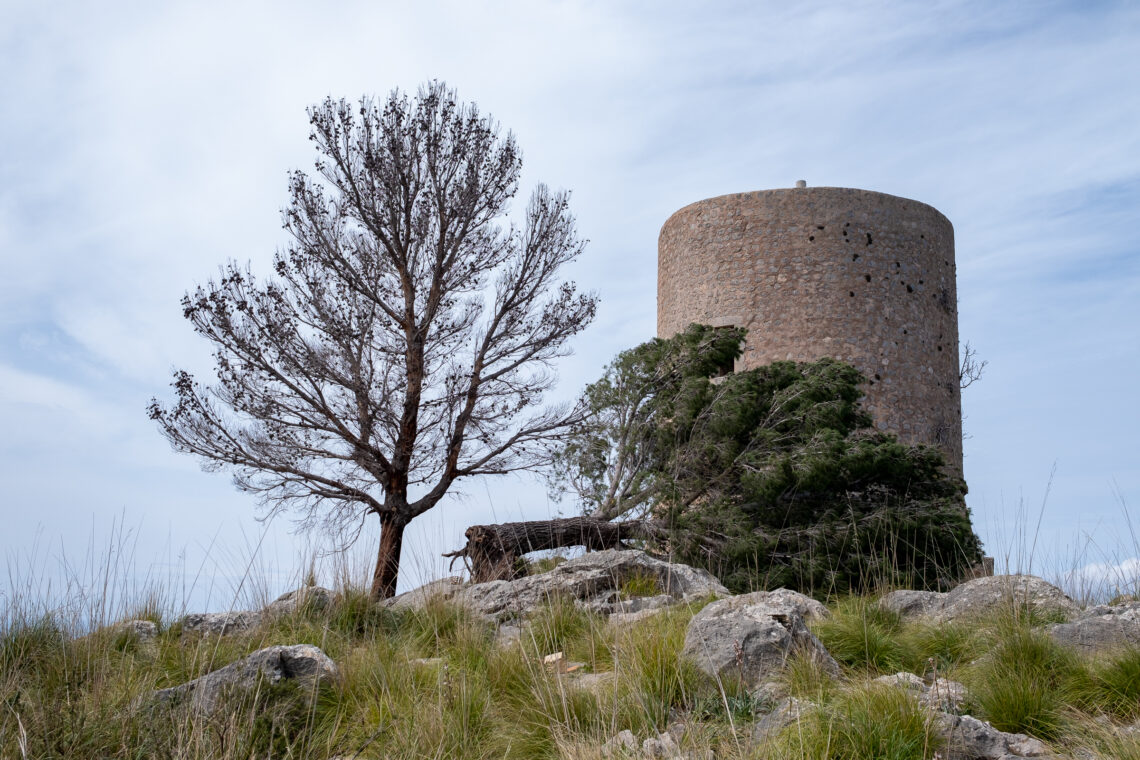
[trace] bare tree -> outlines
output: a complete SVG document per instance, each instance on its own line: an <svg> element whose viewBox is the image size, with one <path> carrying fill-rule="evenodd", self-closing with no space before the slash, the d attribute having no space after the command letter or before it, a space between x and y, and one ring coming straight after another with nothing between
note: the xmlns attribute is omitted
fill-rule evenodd
<svg viewBox="0 0 1140 760"><path fill-rule="evenodd" d="M540 186L533 192L520 227L503 221L517 189L522 159L512 136L438 82L422 87L413 102L396 90L383 102L363 98L358 107L329 99L309 110L320 181L294 171L283 224L293 240L275 258L276 278L263 281L231 262L218 278L183 298L184 315L215 347L216 383L204 386L183 370L174 374L175 400L169 406L152 399L148 413L177 450L200 456L207 468L229 468L240 489L260 495L269 513L297 510L302 525L346 529L375 514L382 530L371 590L373 598L390 597L396 589L403 532L410 521L435 506L459 479L535 469L548 463L548 444L582 417L581 407L541 407L542 394L552 386L551 360L566 353L566 342L593 319L597 299L557 280L557 270L583 250L565 195Z"/></svg>
<svg viewBox="0 0 1140 760"><path fill-rule="evenodd" d="M960 389L965 389L981 378L988 363L987 359L982 361L975 350L968 341L962 346L962 355L960 367Z"/></svg>

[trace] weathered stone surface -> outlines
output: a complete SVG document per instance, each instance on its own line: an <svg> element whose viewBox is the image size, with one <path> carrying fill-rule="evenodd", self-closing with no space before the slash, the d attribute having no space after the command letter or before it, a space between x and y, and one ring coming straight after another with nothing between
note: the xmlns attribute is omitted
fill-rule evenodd
<svg viewBox="0 0 1140 760"><path fill-rule="evenodd" d="M999 731L987 723L968 715L962 716L941 714L936 716L933 725L934 729L947 742L943 754L947 760L1014 760L1021 758L1053 757L1046 746L1038 740L1022 734L1012 734Z"/></svg>
<svg viewBox="0 0 1140 760"><path fill-rule="evenodd" d="M935 711L955 714L959 713L967 695L966 687L961 683L939 678L927 685L924 679L912 673L902 672L879 677L873 681L904 689L912 694L922 706Z"/></svg>
<svg viewBox="0 0 1140 760"><path fill-rule="evenodd" d="M750 369L778 360L812 361L828 356L853 364L869 379L861 404L879 428L895 432L903 442L928 444L942 448L952 469L962 473L957 308L952 224L936 210L916 201L859 189L810 187L734 194L699 201L674 213L661 227L658 260L657 328L660 338L671 337L692 323L749 328L750 334L735 368Z"/></svg>
<svg viewBox="0 0 1140 760"><path fill-rule="evenodd" d="M775 737L788 726L798 721L804 715L813 708L813 704L794 698L787 698L782 701L772 710L758 719L753 725L751 733L751 742L758 743L766 741Z"/></svg>
<svg viewBox="0 0 1140 760"><path fill-rule="evenodd" d="M616 590L584 603L585 608L603 615L626 614L660 610L678 603L678 599L672 595L664 594L653 596L622 599L620 593Z"/></svg>
<svg viewBox="0 0 1140 760"><path fill-rule="evenodd" d="M266 606L266 611L272 614L285 614L292 613L304 605L316 611L327 609L331 604L333 597L333 592L325 588L317 586L304 586L284 594Z"/></svg>
<svg viewBox="0 0 1140 760"><path fill-rule="evenodd" d="M616 611L628 612L639 608L635 600L619 600L616 594L626 581L648 577L656 580L657 593L651 597L654 601L644 603L646 609L667 604L665 596L676 602L696 599L711 595L728 595L728 590L706 571L657 559L637 550L607 550L585 554L569 560L544 573L511 581L493 581L469 586L442 580L394 598L388 605L396 610L421 607L429 598L442 597L467 606L480 615L500 621L523 615L551 599L560 598L574 599L584 607L606 614Z"/></svg>
<svg viewBox="0 0 1140 760"><path fill-rule="evenodd" d="M1140 602L1131 601L1116 605L1102 605L1087 609L1076 619L1066 623L1056 624L1049 627L1049 633L1060 643L1089 654L1130 646L1140 646Z"/></svg>
<svg viewBox="0 0 1140 760"><path fill-rule="evenodd" d="M185 615L180 621L183 633L197 633L213 635L226 635L250 630L260 625L262 618L262 613L254 611L231 611L218 613L198 613Z"/></svg>
<svg viewBox="0 0 1140 760"><path fill-rule="evenodd" d="M630 730L627 729L620 732L605 743L602 748L602 753L604 757L617 757L630 756L638 750L639 746L635 736Z"/></svg>
<svg viewBox="0 0 1140 760"><path fill-rule="evenodd" d="M515 645L521 640L522 634L522 627L514 625L504 624L498 627L495 636L495 644L500 648L508 648Z"/></svg>
<svg viewBox="0 0 1140 760"><path fill-rule="evenodd" d="M807 628L794 600L786 594L774 596L769 592L756 592L717 601L705 607L693 617L686 632L683 655L692 659L699 668L713 676L728 679L740 679L746 689L752 690L775 677L792 654L803 653L820 661L827 671L837 675L839 671L838 665L815 636Z"/></svg>
<svg viewBox="0 0 1140 760"><path fill-rule="evenodd" d="M786 611L794 611L806 620L821 620L830 617L830 612L824 604L799 592L784 588L771 591L760 591L745 595L751 600L749 604L760 602L774 609Z"/></svg>
<svg viewBox="0 0 1140 760"><path fill-rule="evenodd" d="M607 619L607 624L616 628L624 628L659 615L667 608L657 608L653 609L644 609L636 612L611 614Z"/></svg>
<svg viewBox="0 0 1140 760"><path fill-rule="evenodd" d="M596 695L600 695L613 691L617 681L615 672L610 671L603 672L575 674L570 678L569 683L577 688L590 692Z"/></svg>
<svg viewBox="0 0 1140 760"><path fill-rule="evenodd" d="M903 591L890 592L880 600L880 606L899 612L904 618L925 619L934 622L948 622L973 618L1005 610L1030 609L1039 614L1054 614L1073 616L1079 613L1079 606L1060 589L1038 577L1026 575L1003 575L975 579L962 584L947 593Z"/></svg>
<svg viewBox="0 0 1140 760"><path fill-rule="evenodd" d="M263 684L273 684L287 680L296 681L302 688L311 689L338 676L337 666L323 651L312 645L270 646L252 653L246 657L184 684L154 692L156 703L177 706L187 705L191 710L202 713L212 713L226 697L248 694Z"/></svg>
<svg viewBox="0 0 1140 760"><path fill-rule="evenodd" d="M436 580L412 590L383 601L381 604L390 609L397 610L420 609L432 599L450 599L465 588L462 579L456 576Z"/></svg>
<svg viewBox="0 0 1140 760"><path fill-rule="evenodd" d="M140 643L144 643L154 639L158 636L158 627L153 621L147 620L130 620L113 625L112 630L115 635L126 635L131 637Z"/></svg>
<svg viewBox="0 0 1140 760"><path fill-rule="evenodd" d="M935 611L940 607L945 594L930 591L900 590L887 593L879 601L880 608L893 612L905 619L920 617Z"/></svg>

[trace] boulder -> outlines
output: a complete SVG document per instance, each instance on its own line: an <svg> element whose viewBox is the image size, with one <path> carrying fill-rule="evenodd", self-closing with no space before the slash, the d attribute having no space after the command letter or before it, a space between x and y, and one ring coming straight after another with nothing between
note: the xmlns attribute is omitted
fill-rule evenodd
<svg viewBox="0 0 1140 760"><path fill-rule="evenodd" d="M1005 610L1029 609L1039 614L1050 614L1068 617L1078 614L1079 606L1060 589L1038 577L1026 575L1003 575L975 579L962 584L947 593L906 591L897 591L886 594L879 603L882 608L897 611L904 619L918 619L944 623L974 618Z"/></svg>
<svg viewBox="0 0 1140 760"><path fill-rule="evenodd" d="M261 686L291 680L306 690L315 689L319 684L333 680L339 675L336 665L324 652L315 646L314 645L273 646L256 651L244 658L184 684L156 691L153 696L156 703L172 706L186 706L192 711L204 714L213 713L227 697L248 696Z"/></svg>
<svg viewBox="0 0 1140 760"><path fill-rule="evenodd" d="M904 689L912 694L920 705L934 711L956 714L960 712L967 695L966 687L961 683L940 678L935 679L933 683L927 684L924 679L912 673L902 672L879 677L873 681Z"/></svg>
<svg viewBox="0 0 1140 760"><path fill-rule="evenodd" d="M259 626L262 620L262 613L254 611L231 611L218 613L198 613L185 615L180 621L183 633L198 633L206 635L225 635L250 630Z"/></svg>
<svg viewBox="0 0 1140 760"><path fill-rule="evenodd" d="M790 697L785 699L779 703L769 712L758 718L751 728L751 740L754 744L764 742L774 738L787 727L797 722L809 711L815 707L811 703Z"/></svg>
<svg viewBox="0 0 1140 760"><path fill-rule="evenodd" d="M946 595L938 592L911 590L900 590L887 593L879 601L879 607L895 614L906 620L920 617L930 614L940 608L942 601Z"/></svg>
<svg viewBox="0 0 1140 760"><path fill-rule="evenodd" d="M139 643L145 643L154 639L159 635L158 627L153 621L147 620L130 620L115 624L112 628L112 633L117 636L127 636Z"/></svg>
<svg viewBox="0 0 1140 760"><path fill-rule="evenodd" d="M946 744L943 754L946 760L1014 760L1026 758L1055 757L1041 741L1024 735L1001 732L987 723L968 715L960 716L940 714L933 721L934 731L942 737Z"/></svg>
<svg viewBox="0 0 1140 760"><path fill-rule="evenodd" d="M800 653L817 659L828 672L838 676L839 666L821 643L807 628L799 609L810 606L806 597L785 590L781 592L758 592L727 598L708 605L694 616L687 629L682 654L689 658L704 672L721 679L739 679L746 689L753 691L777 676L790 656Z"/></svg>
<svg viewBox="0 0 1140 760"><path fill-rule="evenodd" d="M452 576L433 581L410 591L395 596L380 603L391 610L404 610L421 609L432 599L449 600L465 588L462 579L457 576Z"/></svg>
<svg viewBox="0 0 1140 760"><path fill-rule="evenodd" d="M317 586L304 586L284 594L266 606L266 612L277 615L293 613L304 605L315 611L325 610L331 605L334 593L325 588Z"/></svg>
<svg viewBox="0 0 1140 760"><path fill-rule="evenodd" d="M602 756L608 758L632 756L639 748L638 742L632 731L625 729L614 736L603 745L601 752Z"/></svg>
<svg viewBox="0 0 1140 760"><path fill-rule="evenodd" d="M1048 630L1051 636L1060 643L1088 654L1092 654L1132 646L1140 646L1140 602L1130 601L1121 604L1096 606L1086 610L1074 620L1050 626Z"/></svg>
<svg viewBox="0 0 1140 760"><path fill-rule="evenodd" d="M725 596L730 592L706 571L657 559L637 550L606 550L585 554L567 561L544 573L511 581L493 581L465 586L451 580L439 581L393 598L387 605L394 609L413 609L421 607L431 598L443 598L468 607L481 616L500 621L524 615L551 599L567 598L602 614L623 613L716 595ZM635 600L621 599L622 588L628 581L651 579L656 587L649 601L639 608Z"/></svg>

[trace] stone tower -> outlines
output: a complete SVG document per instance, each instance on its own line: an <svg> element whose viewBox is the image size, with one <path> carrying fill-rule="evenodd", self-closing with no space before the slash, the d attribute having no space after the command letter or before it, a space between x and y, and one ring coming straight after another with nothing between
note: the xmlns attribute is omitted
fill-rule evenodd
<svg viewBox="0 0 1140 760"><path fill-rule="evenodd" d="M826 356L841 359L860 369L868 379L863 402L878 428L896 433L902 441L940 446L950 465L962 473L961 417L953 228L948 219L931 206L912 200L865 190L826 187L808 188L800 181L795 188L727 195L700 201L675 212L665 223L659 237L658 302L658 336L669 337L694 322L749 328L746 345L736 367L743 370L777 360L812 361Z"/></svg>

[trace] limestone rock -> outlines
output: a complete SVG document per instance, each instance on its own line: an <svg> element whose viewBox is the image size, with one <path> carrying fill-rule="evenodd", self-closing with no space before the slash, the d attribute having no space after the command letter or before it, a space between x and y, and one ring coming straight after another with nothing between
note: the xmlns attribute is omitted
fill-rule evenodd
<svg viewBox="0 0 1140 760"><path fill-rule="evenodd" d="M611 614L607 619L607 624L616 628L621 628L629 626L647 619L655 617L663 612L665 608L645 609L635 612Z"/></svg>
<svg viewBox="0 0 1140 760"><path fill-rule="evenodd" d="M686 632L683 655L692 659L699 668L712 676L727 679L740 679L746 689L753 690L776 676L791 655L802 652L816 659L831 673L838 675L839 667L820 642L807 628L797 606L800 602L789 595L793 592L773 596L771 592L756 592L720 600L705 607L692 618Z"/></svg>
<svg viewBox="0 0 1140 760"><path fill-rule="evenodd" d="M606 550L586 554L569 560L544 573L511 581L495 581L465 586L451 581L438 581L394 598L388 605L394 609L412 609L421 607L431 598L442 597L466 606L482 616L501 621L524 615L549 600L560 597L573 599L583 606L605 614L638 610L638 604L628 604L619 599L617 593L627 581L649 577L655 581L657 592L644 608L660 607L668 603L664 596L675 602L693 600L711 595L728 596L728 590L706 571L657 559L637 550Z"/></svg>
<svg viewBox="0 0 1140 760"><path fill-rule="evenodd" d="M505 649L515 645L521 640L522 634L522 627L515 625L503 624L498 627L495 636L495 644L500 648Z"/></svg>
<svg viewBox="0 0 1140 760"><path fill-rule="evenodd" d="M139 643L145 643L154 639L158 636L158 627L153 621L147 620L130 620L115 624L112 628L112 632L116 635L125 635L130 637Z"/></svg>
<svg viewBox="0 0 1140 760"><path fill-rule="evenodd" d="M1060 589L1035 576L1023 575L1003 575L975 579L962 584L946 593L906 591L897 591L886 594L879 603L882 608L896 610L905 618L925 619L934 622L948 622L968 619L1007 609L1029 608L1038 613L1072 616L1079 612L1079 606Z"/></svg>
<svg viewBox="0 0 1140 760"><path fill-rule="evenodd" d="M291 613L305 605L314 610L326 610L331 604L334 595L330 590L317 586L304 586L284 594L266 606L266 611L272 614L286 614Z"/></svg>
<svg viewBox="0 0 1140 760"><path fill-rule="evenodd" d="M920 677L912 673L902 672L879 677L873 681L904 689L911 693L922 706L934 711L956 714L959 713L967 695L966 687L962 683L939 678L929 685Z"/></svg>
<svg viewBox="0 0 1140 760"><path fill-rule="evenodd" d="M602 748L602 755L605 757L619 757L632 755L639 747L635 735L627 729L620 732L604 744Z"/></svg>
<svg viewBox="0 0 1140 760"><path fill-rule="evenodd" d="M904 619L910 619L924 616L939 609L946 594L930 591L908 590L898 590L886 594L879 601L879 607L883 609L897 614Z"/></svg>
<svg viewBox="0 0 1140 760"><path fill-rule="evenodd" d="M232 695L249 694L263 684L273 684L287 680L296 681L303 689L311 689L338 676L336 664L321 650L315 646L314 645L273 646L256 651L244 658L187 683L154 692L156 703L174 706L186 705L193 711L206 714L213 713L225 697Z"/></svg>
<svg viewBox="0 0 1140 760"><path fill-rule="evenodd" d="M758 719L753 725L751 735L752 743L761 743L775 737L788 726L800 720L803 715L814 707L810 703L794 698L787 698L782 701L772 710Z"/></svg>
<svg viewBox="0 0 1140 760"><path fill-rule="evenodd" d="M661 594L653 596L622 599L618 591L614 590L587 602L583 606L601 615L630 614L660 610L678 603L678 599L668 594Z"/></svg>
<svg viewBox="0 0 1140 760"><path fill-rule="evenodd" d="M591 673L582 673L571 678L569 683L577 688L597 695L601 695L614 691L617 679L615 673L610 671Z"/></svg>
<svg viewBox="0 0 1140 760"><path fill-rule="evenodd" d="M1130 601L1116 605L1103 605L1089 608L1073 621L1050 626L1049 633L1060 643L1089 654L1108 650L1140 645L1140 602Z"/></svg>
<svg viewBox="0 0 1140 760"><path fill-rule="evenodd" d="M1047 747L1040 741L1022 734L1012 734L999 731L987 723L968 715L960 716L941 714L934 719L933 728L947 742L943 754L947 760L1014 760L1024 758L1053 757Z"/></svg>
<svg viewBox="0 0 1140 760"><path fill-rule="evenodd" d="M214 635L225 635L250 630L260 625L262 618L262 613L254 611L231 611L218 613L198 613L185 615L180 621L183 633L196 633Z"/></svg>
<svg viewBox="0 0 1140 760"><path fill-rule="evenodd" d="M421 609L430 600L438 598L444 600L450 599L465 587L461 578L457 576L452 576L430 582L413 590L397 595L380 603L386 607L395 610Z"/></svg>

